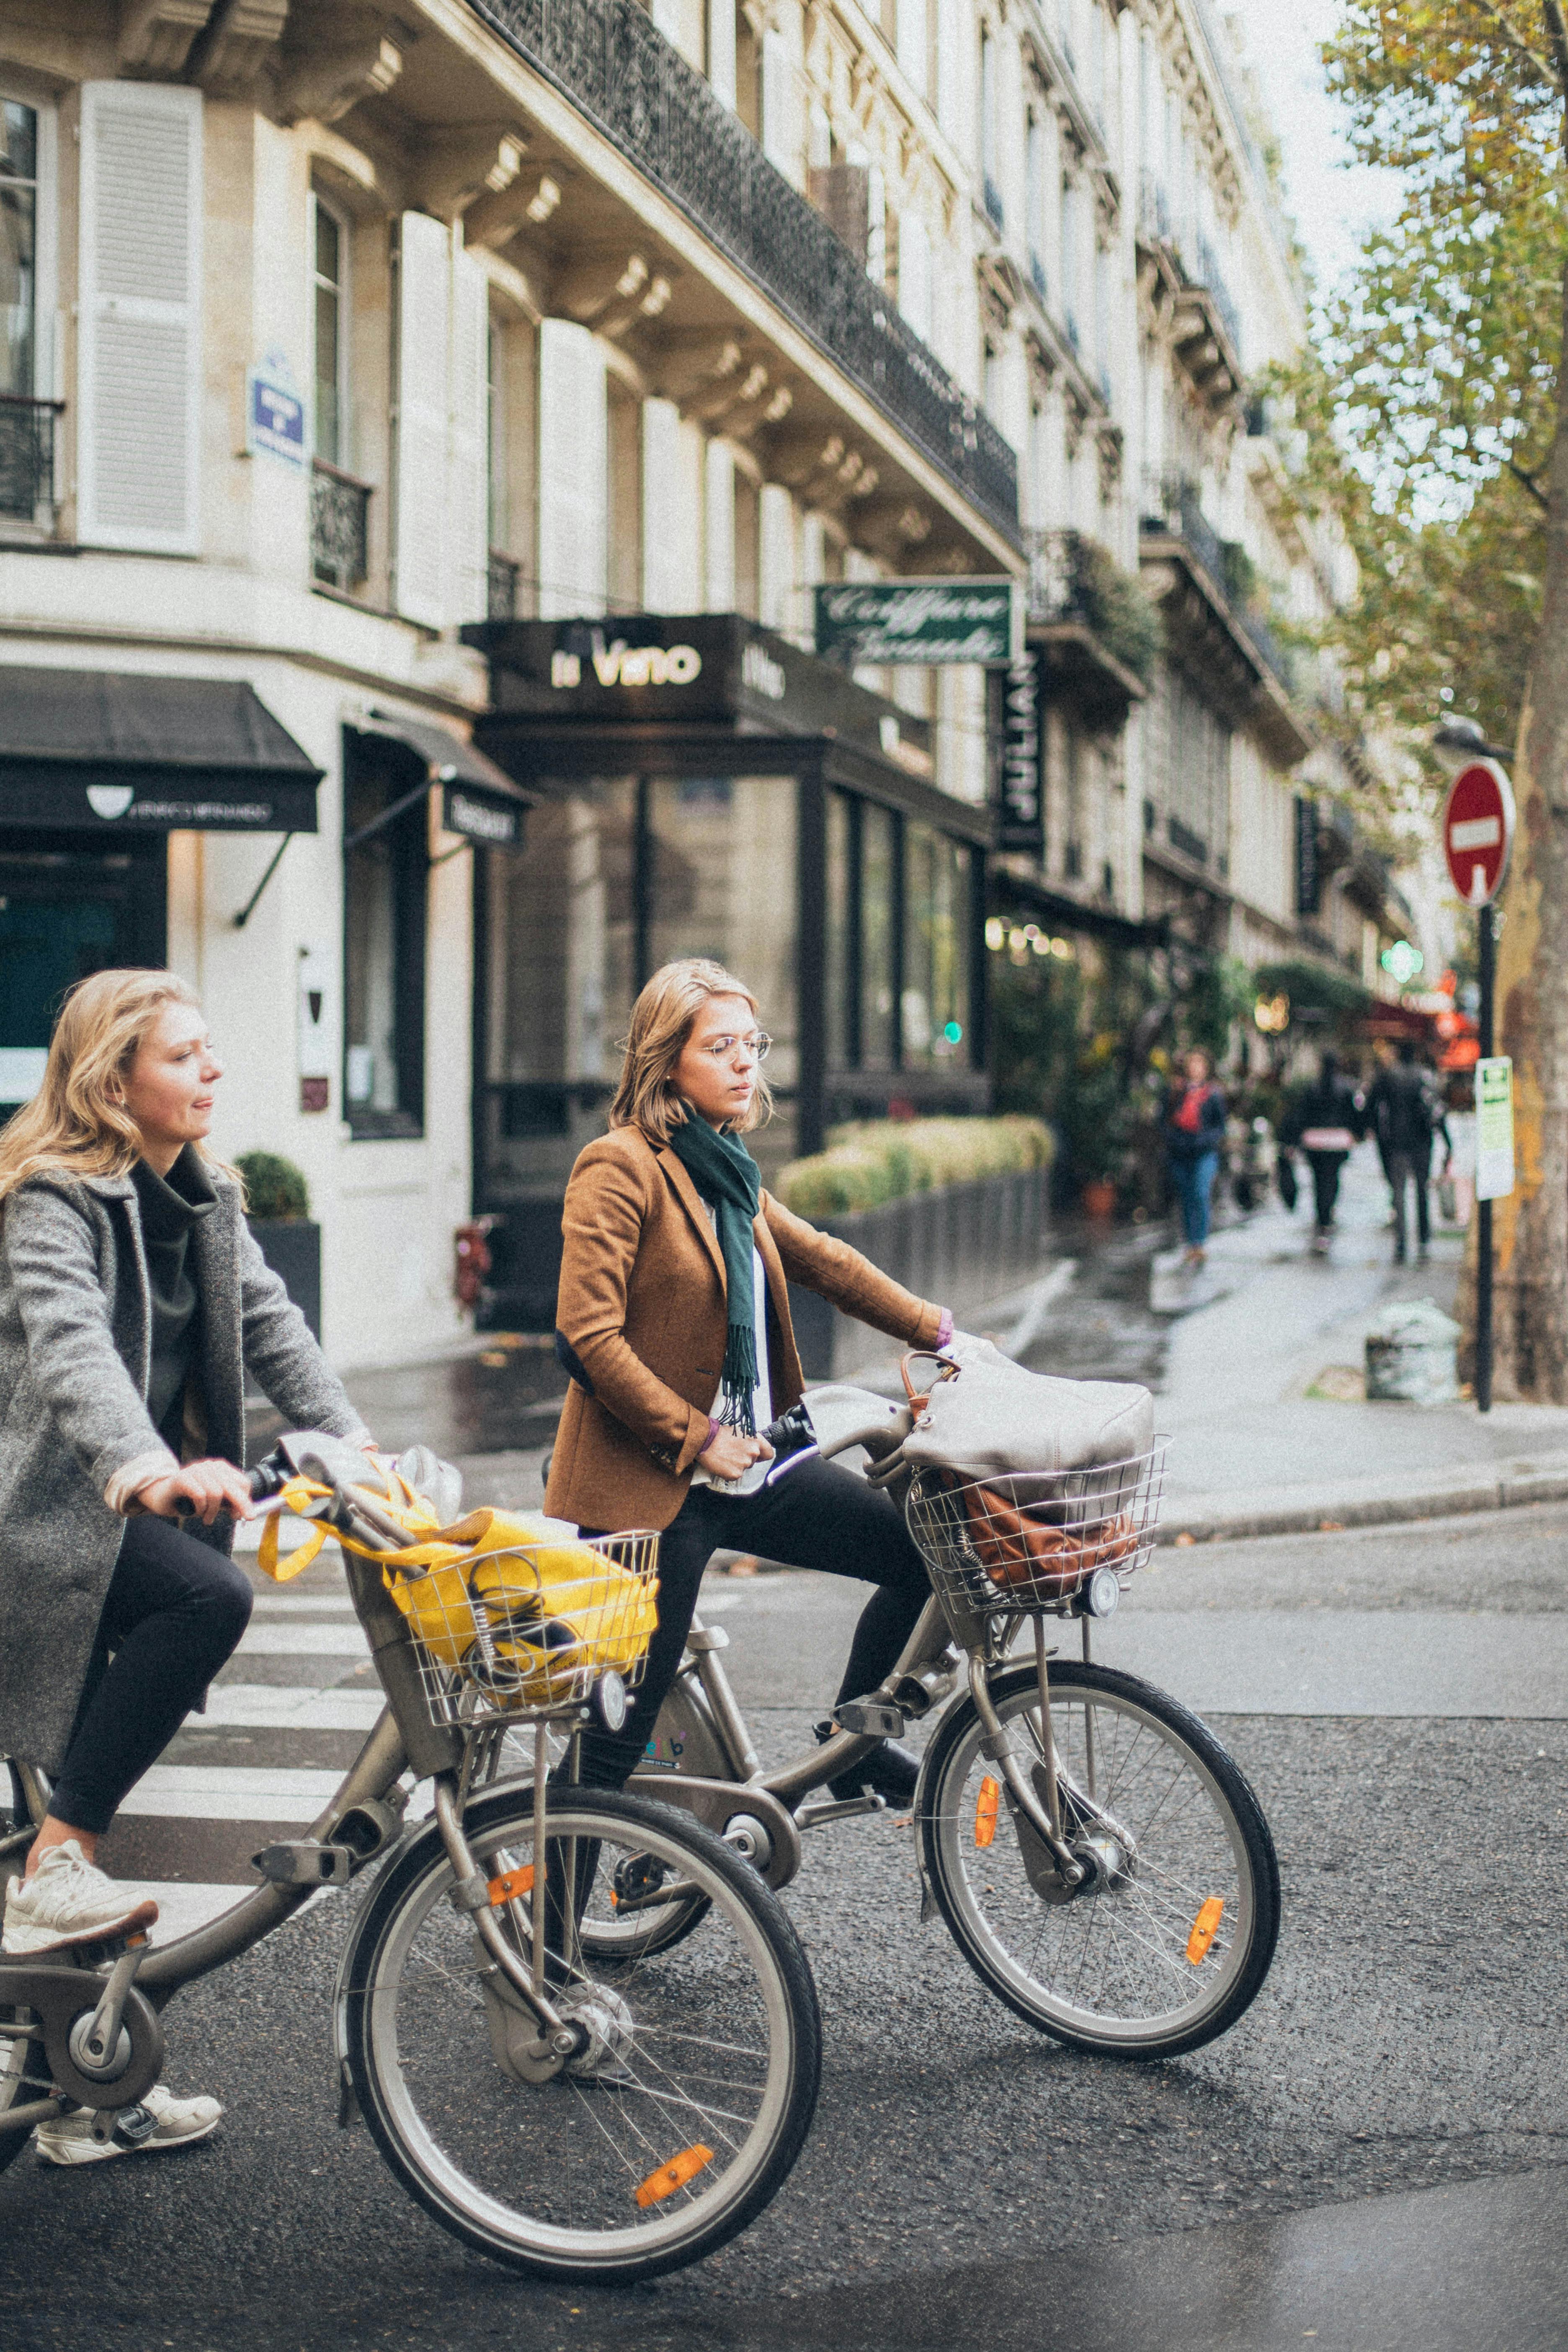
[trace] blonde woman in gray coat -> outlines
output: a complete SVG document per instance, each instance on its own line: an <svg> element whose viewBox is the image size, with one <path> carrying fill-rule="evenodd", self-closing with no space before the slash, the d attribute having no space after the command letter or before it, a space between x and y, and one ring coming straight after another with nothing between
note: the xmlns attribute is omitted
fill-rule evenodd
<svg viewBox="0 0 1568 2352"><path fill-rule="evenodd" d="M247 1228L238 1179L206 1149L221 1066L191 991L168 971L106 971L80 982L65 1002L38 1095L0 1133L0 1749L54 1776L49 1816L5 1899L3 1948L34 1956L151 1923L157 1911L96 1867L97 1839L237 1645L251 1612L250 1584L228 1557L234 1520L252 1512L242 1467L247 1369L289 1422L368 1444L368 1433ZM175 2100L161 2085L103 2141L94 2141L86 2114L38 2128L40 2153L69 2164L205 2137L221 2113L216 2099Z"/></svg>

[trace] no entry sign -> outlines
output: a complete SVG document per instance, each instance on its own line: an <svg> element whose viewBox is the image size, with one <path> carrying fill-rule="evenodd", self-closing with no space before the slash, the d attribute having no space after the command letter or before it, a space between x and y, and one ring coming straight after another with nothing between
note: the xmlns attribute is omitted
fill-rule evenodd
<svg viewBox="0 0 1568 2352"><path fill-rule="evenodd" d="M1510 784L1503 769L1493 760L1481 759L1466 765L1453 780L1444 812L1443 838L1448 868L1457 891L1468 903L1479 907L1491 902L1505 875L1514 824L1514 803Z"/></svg>

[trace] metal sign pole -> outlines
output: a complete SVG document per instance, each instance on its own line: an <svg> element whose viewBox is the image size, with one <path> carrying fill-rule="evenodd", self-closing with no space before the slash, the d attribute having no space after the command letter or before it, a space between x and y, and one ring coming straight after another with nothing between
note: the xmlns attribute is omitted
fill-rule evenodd
<svg viewBox="0 0 1568 2352"><path fill-rule="evenodd" d="M1489 1412L1492 1400L1493 1338L1493 1204L1490 1197L1477 1200L1478 1236L1476 1316L1475 1391L1479 1412ZM1480 1058L1488 1061L1494 1053L1495 919L1493 904L1489 898L1477 908L1479 979L1479 1026Z"/></svg>

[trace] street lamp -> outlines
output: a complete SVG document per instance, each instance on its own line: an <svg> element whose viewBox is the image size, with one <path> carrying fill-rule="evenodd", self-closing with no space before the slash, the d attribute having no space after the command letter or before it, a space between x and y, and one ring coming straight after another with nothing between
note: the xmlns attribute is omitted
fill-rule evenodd
<svg viewBox="0 0 1568 2352"><path fill-rule="evenodd" d="M1433 752L1447 775L1453 777L1472 761L1488 758L1506 761L1511 756L1507 749L1489 742L1477 721L1464 717L1446 718L1435 730L1430 742Z"/></svg>

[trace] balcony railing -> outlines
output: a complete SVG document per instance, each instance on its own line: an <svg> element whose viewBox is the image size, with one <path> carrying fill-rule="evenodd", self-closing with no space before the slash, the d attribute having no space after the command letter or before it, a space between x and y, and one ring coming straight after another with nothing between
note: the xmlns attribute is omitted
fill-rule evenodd
<svg viewBox="0 0 1568 2352"><path fill-rule="evenodd" d="M1089 629L1115 661L1146 687L1152 680L1163 636L1158 617L1135 576L1125 571L1101 543L1074 529L1053 528L1026 530L1024 536L1029 561L1027 613L1033 623L1079 622Z"/></svg>
<svg viewBox="0 0 1568 2352"><path fill-rule="evenodd" d="M0 394L0 517L31 522L55 505L55 460L56 420L64 410L64 402Z"/></svg>
<svg viewBox="0 0 1568 2352"><path fill-rule="evenodd" d="M310 546L313 577L346 592L362 584L368 572L368 509L373 487L318 457L312 461L310 486Z"/></svg>
<svg viewBox="0 0 1568 2352"><path fill-rule="evenodd" d="M518 617L518 590L522 569L521 562L492 547L488 554L487 618L490 621L506 621Z"/></svg>
<svg viewBox="0 0 1568 2352"><path fill-rule="evenodd" d="M1289 694L1299 691L1295 661L1251 603L1256 579L1249 561L1237 542L1222 540L1203 511L1195 486L1184 477L1151 470L1144 477L1141 522L1144 531L1168 533L1184 541L1222 595L1230 615L1269 671Z"/></svg>
<svg viewBox="0 0 1568 2352"><path fill-rule="evenodd" d="M1147 168L1139 176L1138 234L1145 245L1168 247L1184 288L1209 294L1237 356L1242 343L1239 310L1226 285L1213 247L1190 218L1176 219L1163 184Z"/></svg>
<svg viewBox="0 0 1568 2352"><path fill-rule="evenodd" d="M992 522L1012 537L1017 529L1016 459L1009 443L950 376L821 216L769 161L739 119L658 31L639 0L468 0L471 7L550 81L775 302Z"/></svg>

